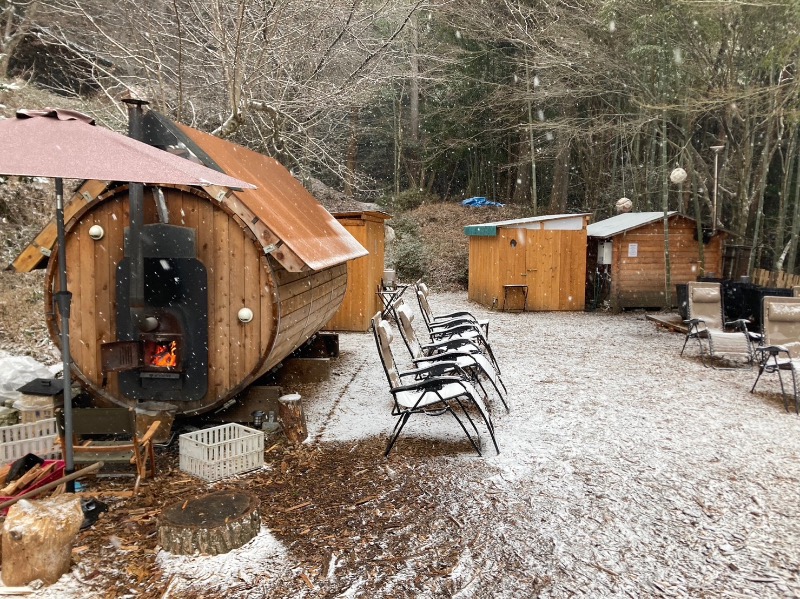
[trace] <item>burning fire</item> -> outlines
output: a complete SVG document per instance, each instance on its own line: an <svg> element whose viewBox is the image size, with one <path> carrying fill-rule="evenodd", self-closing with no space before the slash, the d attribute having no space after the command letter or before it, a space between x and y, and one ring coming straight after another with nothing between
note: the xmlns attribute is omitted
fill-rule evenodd
<svg viewBox="0 0 800 599"><path fill-rule="evenodd" d="M177 342L174 340L168 343L154 343L153 351L150 358L150 365L161 368L173 368L177 366Z"/></svg>

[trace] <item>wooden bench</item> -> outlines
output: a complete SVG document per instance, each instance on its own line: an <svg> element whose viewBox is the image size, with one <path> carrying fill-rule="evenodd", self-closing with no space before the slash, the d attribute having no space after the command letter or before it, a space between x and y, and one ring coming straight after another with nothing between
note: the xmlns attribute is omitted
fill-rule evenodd
<svg viewBox="0 0 800 599"><path fill-rule="evenodd" d="M73 442L73 455L75 463L103 461L134 464L136 468L136 481L134 487L134 494L138 491L139 483L148 476L148 462L151 475L155 476L155 461L153 445L153 438L157 431L161 421L154 421L142 436L137 435L135 411L124 408L74 408L72 412ZM57 415L59 426L59 440L63 450L65 446L64 433L64 413L60 410Z"/></svg>

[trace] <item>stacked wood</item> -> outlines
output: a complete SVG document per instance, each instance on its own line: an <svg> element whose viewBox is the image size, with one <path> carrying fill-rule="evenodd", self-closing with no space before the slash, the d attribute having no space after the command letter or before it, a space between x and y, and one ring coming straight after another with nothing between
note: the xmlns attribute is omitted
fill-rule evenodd
<svg viewBox="0 0 800 599"><path fill-rule="evenodd" d="M53 470L57 467L58 463L54 461L47 465L42 465L38 464L34 466L20 477L8 484L0 490L0 495L5 496L12 496L27 488L36 484L50 475Z"/></svg>
<svg viewBox="0 0 800 599"><path fill-rule="evenodd" d="M196 553L214 555L226 553L245 544L257 535L260 529L259 499L255 495L238 491L221 491L173 503L164 509L159 519L159 542L163 549L171 553L181 555L192 555Z"/></svg>
<svg viewBox="0 0 800 599"><path fill-rule="evenodd" d="M2 528L2 582L8 586L24 585L34 580L41 580L48 584L56 582L70 567L72 546L83 521L83 513L79 497L69 495L37 501L22 500L11 507Z"/></svg>

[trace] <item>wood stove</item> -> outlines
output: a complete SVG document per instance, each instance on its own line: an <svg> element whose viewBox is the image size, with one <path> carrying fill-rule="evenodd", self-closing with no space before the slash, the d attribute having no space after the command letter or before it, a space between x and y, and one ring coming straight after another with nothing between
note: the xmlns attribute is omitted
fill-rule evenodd
<svg viewBox="0 0 800 599"><path fill-rule="evenodd" d="M133 297L131 281L132 261L127 250L132 241L127 233L125 240L125 257L117 267L116 284L117 301L116 310L118 342L104 345L104 371L119 371L119 384L122 394L131 399L166 401L197 401L205 396L208 386L208 286L206 268L196 257L195 229L165 224L151 224L143 226L140 242L142 262L143 293L141 300Z"/></svg>

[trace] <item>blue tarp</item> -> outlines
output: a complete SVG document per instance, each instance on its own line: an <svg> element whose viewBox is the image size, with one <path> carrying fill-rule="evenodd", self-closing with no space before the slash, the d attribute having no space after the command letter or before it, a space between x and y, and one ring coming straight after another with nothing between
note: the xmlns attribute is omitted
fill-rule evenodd
<svg viewBox="0 0 800 599"><path fill-rule="evenodd" d="M466 199L462 201L462 206L481 207L503 207L504 204L491 201L484 197L471 197L473 198Z"/></svg>

